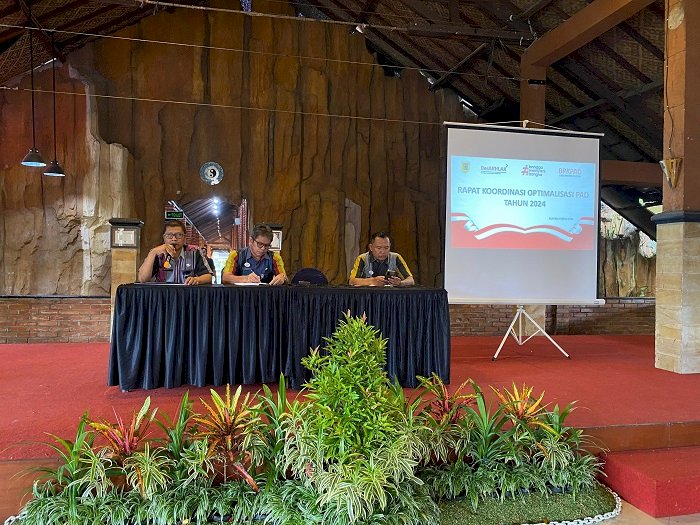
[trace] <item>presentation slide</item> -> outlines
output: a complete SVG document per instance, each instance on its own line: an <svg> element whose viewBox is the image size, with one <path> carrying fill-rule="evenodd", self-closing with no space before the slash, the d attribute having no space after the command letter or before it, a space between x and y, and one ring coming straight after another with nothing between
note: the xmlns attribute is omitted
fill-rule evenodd
<svg viewBox="0 0 700 525"><path fill-rule="evenodd" d="M557 162L527 159L515 159L455 156L451 157L451 214L452 246L458 248L558 250L563 249L590 250L596 244L597 230L593 222L596 204L594 188L596 165L592 163Z"/></svg>
<svg viewBox="0 0 700 525"><path fill-rule="evenodd" d="M594 304L597 300L599 190L599 135L483 125L448 124L445 247L445 284L451 303L566 304Z"/></svg>

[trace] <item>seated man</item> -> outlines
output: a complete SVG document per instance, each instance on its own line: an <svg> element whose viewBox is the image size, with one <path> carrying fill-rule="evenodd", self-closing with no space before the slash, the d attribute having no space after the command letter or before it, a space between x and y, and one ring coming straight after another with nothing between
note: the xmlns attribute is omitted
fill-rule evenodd
<svg viewBox="0 0 700 525"><path fill-rule="evenodd" d="M176 283L189 285L210 284L212 276L206 265L200 252L196 247L185 247L185 240L186 232L184 224L179 221L170 221L165 224L163 235L164 244L159 245L151 249L138 271L138 281L143 282L156 281L154 282Z"/></svg>
<svg viewBox="0 0 700 525"><path fill-rule="evenodd" d="M369 251L357 257L349 278L349 284L361 286L408 285L414 285L414 280L412 275L401 255L390 251L391 243L389 235L384 232L378 232L371 235L369 246Z"/></svg>
<svg viewBox="0 0 700 525"><path fill-rule="evenodd" d="M272 229L267 225L255 225L251 233L248 247L240 251L232 250L229 255L223 270L222 283L226 284L245 283L268 283L272 285L277 285L285 283L287 279L282 258L278 253L269 251L273 237Z"/></svg>

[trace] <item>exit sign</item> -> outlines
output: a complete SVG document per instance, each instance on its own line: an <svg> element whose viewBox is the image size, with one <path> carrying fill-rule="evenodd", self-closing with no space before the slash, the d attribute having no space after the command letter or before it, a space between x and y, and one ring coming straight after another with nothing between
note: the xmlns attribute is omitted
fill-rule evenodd
<svg viewBox="0 0 700 525"><path fill-rule="evenodd" d="M179 220L184 219L184 212L182 211L165 211L165 219L168 220Z"/></svg>

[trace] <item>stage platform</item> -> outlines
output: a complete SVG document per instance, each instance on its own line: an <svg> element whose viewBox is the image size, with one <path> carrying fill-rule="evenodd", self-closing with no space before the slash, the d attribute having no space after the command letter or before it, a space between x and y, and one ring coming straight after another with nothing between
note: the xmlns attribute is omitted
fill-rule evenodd
<svg viewBox="0 0 700 525"><path fill-rule="evenodd" d="M567 360L546 338L538 337L519 347L510 337L497 360L491 361L501 337L452 337L451 384L453 388L470 377L487 392L489 385L500 387L532 385L537 393L544 391L546 402L563 406L575 400L577 408L570 417L568 424L584 428L610 450L627 450L700 445L700 404L696 400L700 387L700 374L680 375L654 368L654 336L554 336L572 358ZM48 440L47 432L71 439L80 417L86 411L93 417L113 418L114 411L127 417L150 395L154 406L172 416L186 388L125 391L107 386L108 344L60 344L0 345L0 361L6 364L0 371L0 392L5 417L0 418L0 494L7 494L0 502L0 519L16 511L22 494L32 480L8 479L10 473L24 469L27 465L50 461L50 450L39 443ZM189 388L191 399L208 396L208 388ZM249 386L246 391L256 391L259 386Z"/></svg>

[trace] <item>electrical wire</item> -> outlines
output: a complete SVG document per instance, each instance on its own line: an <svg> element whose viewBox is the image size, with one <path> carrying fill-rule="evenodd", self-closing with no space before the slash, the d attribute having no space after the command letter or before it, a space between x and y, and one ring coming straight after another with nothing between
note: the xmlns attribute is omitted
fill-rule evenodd
<svg viewBox="0 0 700 525"><path fill-rule="evenodd" d="M318 57L259 51L221 46L176 42L172 41L92 33L53 29L45 28L43 32L100 39L109 39L139 43L172 46L213 51L231 52L280 58L288 58L303 61L321 61L330 63L374 67L397 67L393 64L383 64L379 62L372 62L345 60L325 57ZM471 77L478 79L482 78L497 79L520 82L521 78L516 76L492 75L464 72L453 72L449 70L439 70L417 67L405 66L401 65L399 69L410 71L421 71L441 75L450 73L456 76ZM29 30L29 26L0 23L0 28Z"/></svg>
<svg viewBox="0 0 700 525"><path fill-rule="evenodd" d="M84 97L91 97L127 101L167 104L237 110L294 115L309 117L340 118L361 121L423 125L442 125L443 122L397 119L328 113L265 108L258 108L250 106L211 103L142 97L134 97L65 91L56 91L54 94ZM0 86L0 90L25 92L32 90L24 88ZM54 91L37 88L33 92L50 94Z"/></svg>

